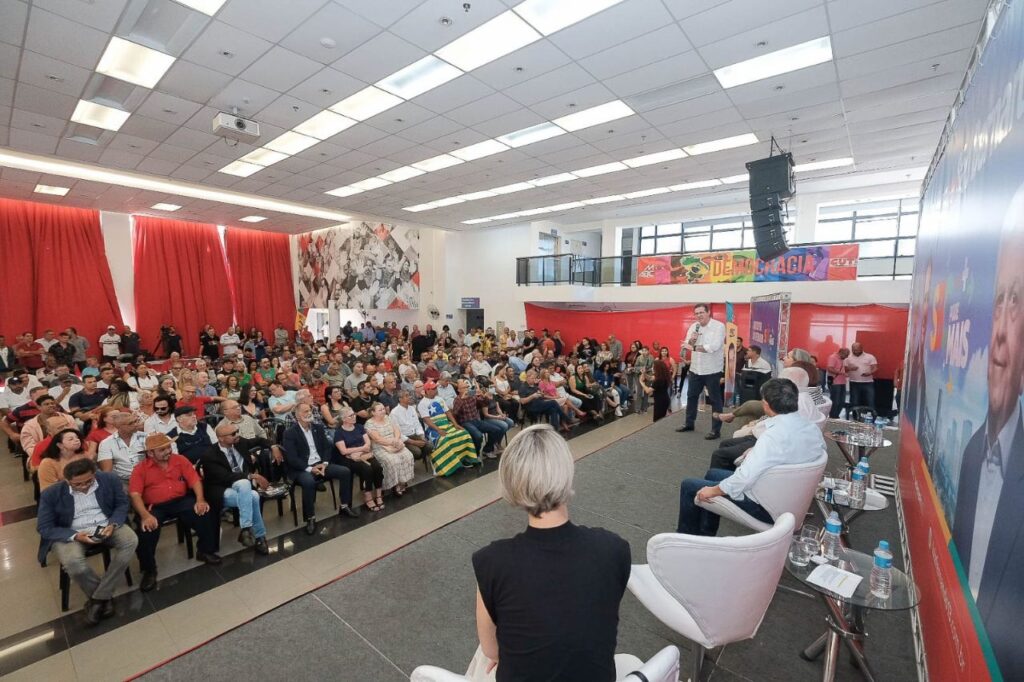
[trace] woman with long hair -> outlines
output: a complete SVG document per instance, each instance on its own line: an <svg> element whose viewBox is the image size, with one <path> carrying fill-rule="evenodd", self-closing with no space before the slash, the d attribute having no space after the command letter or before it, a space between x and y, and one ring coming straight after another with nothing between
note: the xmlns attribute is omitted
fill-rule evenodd
<svg viewBox="0 0 1024 682"><path fill-rule="evenodd" d="M94 415L93 425L85 439L84 446L86 453L94 459L98 451L98 447L101 442L112 435L117 432L117 428L112 424L113 416L119 412L119 408L108 405L102 405L95 410Z"/></svg>
<svg viewBox="0 0 1024 682"><path fill-rule="evenodd" d="M63 471L66 464L74 459L87 456L81 435L76 429L64 429L55 434L50 444L44 452L37 472L40 492L63 479Z"/></svg>
<svg viewBox="0 0 1024 682"><path fill-rule="evenodd" d="M342 424L342 416L344 409L348 407L348 403L345 399L343 387L339 385L331 385L326 388L323 404L320 407L325 427L333 429L337 429Z"/></svg>
<svg viewBox="0 0 1024 682"><path fill-rule="evenodd" d="M653 369L654 379L652 383L654 408L653 421L657 422L668 414L670 405L670 394L669 392L672 380L672 375L670 367L664 359L660 358L653 362ZM662 347L662 351L668 350Z"/></svg>
<svg viewBox="0 0 1024 682"><path fill-rule="evenodd" d="M105 404L115 408L123 408L134 409L138 407L137 391L122 379L114 379L109 386L109 396L105 402Z"/></svg>
<svg viewBox="0 0 1024 682"><path fill-rule="evenodd" d="M127 374L124 378L130 386L137 390L152 390L157 388L159 381L157 376L151 372L146 364L140 363L135 369Z"/></svg>
<svg viewBox="0 0 1024 682"><path fill-rule="evenodd" d="M221 397L232 400L238 400L241 395L241 385L240 380L237 374L232 373L226 376L224 380L224 387L220 392Z"/></svg>

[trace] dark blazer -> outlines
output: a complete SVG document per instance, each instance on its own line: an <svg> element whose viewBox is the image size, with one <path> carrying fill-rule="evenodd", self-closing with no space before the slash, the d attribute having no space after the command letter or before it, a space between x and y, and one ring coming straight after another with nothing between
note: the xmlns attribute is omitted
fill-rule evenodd
<svg viewBox="0 0 1024 682"><path fill-rule="evenodd" d="M1019 570L1024 564L1024 446L1024 424L1018 423L1010 453L1003 453L1007 466L997 506L996 519L989 542L976 604L1004 679L1024 679L1024 649L1020 645L1020 615L1024 610L1024 574ZM965 448L961 465L953 530L953 537L965 574L969 572L980 473L985 461L987 420L974 434Z"/></svg>
<svg viewBox="0 0 1024 682"><path fill-rule="evenodd" d="M16 367L18 366L17 359L13 347L8 346L4 346L8 351L6 364L3 360L1 355L0 358L0 373L4 373L12 371Z"/></svg>
<svg viewBox="0 0 1024 682"><path fill-rule="evenodd" d="M289 475L298 474L307 468L310 453L307 440L296 422L286 429L282 441L282 446L284 450L285 466ZM319 455L324 462L330 462L334 446L327 437L323 426L314 423L311 427Z"/></svg>
<svg viewBox="0 0 1024 682"><path fill-rule="evenodd" d="M219 507L223 502L224 491L237 481L247 478L249 474L256 472L248 448L240 443L236 447L242 459L242 472L236 472L232 470L232 465L217 443L203 450L199 457L199 463L202 470L203 478L204 496L211 504L216 503Z"/></svg>
<svg viewBox="0 0 1024 682"><path fill-rule="evenodd" d="M61 481L42 491L38 504L37 529L41 537L38 558L39 562L45 566L47 553L55 542L65 542L76 532L71 529L75 508L69 485L66 481ZM96 471L96 479L99 485L96 496L101 509L111 522L120 526L125 524L129 506L129 500L117 475L109 472Z"/></svg>

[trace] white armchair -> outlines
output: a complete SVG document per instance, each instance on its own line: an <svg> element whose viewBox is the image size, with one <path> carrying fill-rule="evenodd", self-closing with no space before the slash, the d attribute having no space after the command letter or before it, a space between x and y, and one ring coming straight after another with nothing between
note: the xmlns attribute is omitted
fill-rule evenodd
<svg viewBox="0 0 1024 682"><path fill-rule="evenodd" d="M690 680L698 682L706 649L751 638L755 635L773 596L782 571L794 529L794 516L784 512L770 529L760 533L737 537L708 537L666 533L656 535L647 542L647 565L633 565L627 587L653 615L670 628L694 642L696 649Z"/></svg>
<svg viewBox="0 0 1024 682"><path fill-rule="evenodd" d="M818 406L819 409L824 416L826 420L829 418L831 410L833 403L830 398L826 398L824 403ZM824 429L824 421L820 424Z"/></svg>
<svg viewBox="0 0 1024 682"><path fill-rule="evenodd" d="M819 458L809 463L776 466L768 470L758 478L751 491L754 497L775 520L779 519L782 514L787 512L793 515L796 520L796 530L802 527L806 512L810 505L818 485L822 479L828 461L827 454L823 453ZM772 525L758 520L746 513L726 496L719 496L704 502L697 500L697 505L758 532L767 531Z"/></svg>

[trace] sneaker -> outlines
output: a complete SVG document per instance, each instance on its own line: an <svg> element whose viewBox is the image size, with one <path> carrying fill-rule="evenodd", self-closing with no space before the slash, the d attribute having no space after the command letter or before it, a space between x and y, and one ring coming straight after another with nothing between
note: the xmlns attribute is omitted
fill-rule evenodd
<svg viewBox="0 0 1024 682"><path fill-rule="evenodd" d="M614 413L615 417L622 417L623 415L622 408L620 407L616 407Z"/></svg>
<svg viewBox="0 0 1024 682"><path fill-rule="evenodd" d="M490 451L492 452L485 452L484 451L483 456L488 459L495 459L499 456L498 455L495 451Z"/></svg>

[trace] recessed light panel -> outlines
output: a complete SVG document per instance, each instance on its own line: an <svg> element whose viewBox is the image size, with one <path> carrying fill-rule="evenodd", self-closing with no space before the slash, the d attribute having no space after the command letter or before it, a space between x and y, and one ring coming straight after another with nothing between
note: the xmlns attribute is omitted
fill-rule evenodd
<svg viewBox="0 0 1024 682"><path fill-rule="evenodd" d="M294 132L321 140L325 140L356 124L354 120L331 111L325 110L308 119L301 124L293 128Z"/></svg>
<svg viewBox="0 0 1024 682"><path fill-rule="evenodd" d="M719 179L722 184L732 184L744 182L749 182L749 174L745 173L737 175L724 177Z"/></svg>
<svg viewBox="0 0 1024 682"><path fill-rule="evenodd" d="M407 100L413 98L460 76L464 72L433 55L429 55L378 82L376 86L394 95Z"/></svg>
<svg viewBox="0 0 1024 682"><path fill-rule="evenodd" d="M227 0L174 0L178 3L201 12L213 17L216 13Z"/></svg>
<svg viewBox="0 0 1024 682"><path fill-rule="evenodd" d="M500 195L518 192L535 188L535 186L526 182L521 182L493 188L490 191Z"/></svg>
<svg viewBox="0 0 1024 682"><path fill-rule="evenodd" d="M853 165L854 160L849 157L797 164L794 167L794 172L804 172L842 167Z"/></svg>
<svg viewBox="0 0 1024 682"><path fill-rule="evenodd" d="M745 146L757 143L758 139L755 134L749 133L741 135L690 145L683 148L686 153L692 156Z"/></svg>
<svg viewBox="0 0 1024 682"><path fill-rule="evenodd" d="M584 202L578 201L569 202L543 207L548 212L561 211L585 206Z"/></svg>
<svg viewBox="0 0 1024 682"><path fill-rule="evenodd" d="M332 111L357 121L363 121L402 103L402 99L373 86L368 87L340 101L328 109Z"/></svg>
<svg viewBox="0 0 1024 682"><path fill-rule="evenodd" d="M562 173L554 175L547 176L528 181L531 184L537 187L546 186L579 179L577 176L571 173Z"/></svg>
<svg viewBox="0 0 1024 682"><path fill-rule="evenodd" d="M117 79L152 89L175 61L174 57L115 36L111 39L96 68L97 72Z"/></svg>
<svg viewBox="0 0 1024 682"><path fill-rule="evenodd" d="M112 131L117 131L130 116L130 112L84 100L80 100L71 116L71 121Z"/></svg>
<svg viewBox="0 0 1024 682"><path fill-rule="evenodd" d="M431 172L439 170L463 163L463 160L447 154L442 154L410 165L426 172Z"/></svg>
<svg viewBox="0 0 1024 682"><path fill-rule="evenodd" d="M632 115L635 113L630 107L620 100L617 100L555 119L553 122L567 131L572 132Z"/></svg>
<svg viewBox="0 0 1024 682"><path fill-rule="evenodd" d="M263 166L245 162L240 160L236 160L221 168L219 172L245 178L250 176L263 169Z"/></svg>
<svg viewBox="0 0 1024 682"><path fill-rule="evenodd" d="M338 197L347 197L361 193L366 190L356 188L350 185L337 188L324 192L326 194Z"/></svg>
<svg viewBox="0 0 1024 682"><path fill-rule="evenodd" d="M265 148L288 155L294 155L320 142L315 138L300 134L293 131L288 131L267 143Z"/></svg>
<svg viewBox="0 0 1024 682"><path fill-rule="evenodd" d="M673 149L639 156L630 159L626 159L623 163L632 168L636 168L645 166L679 159L687 156L686 152L681 149Z"/></svg>
<svg viewBox="0 0 1024 682"><path fill-rule="evenodd" d="M643 198L660 194L669 193L671 190L667 187L660 187L654 188L631 192L624 195L627 199Z"/></svg>
<svg viewBox="0 0 1024 682"><path fill-rule="evenodd" d="M182 206L170 203L158 203L151 206L152 210L153 209L170 212L180 210Z"/></svg>
<svg viewBox="0 0 1024 682"><path fill-rule="evenodd" d="M556 32L617 4L623 0L526 0L512 9L546 36Z"/></svg>
<svg viewBox="0 0 1024 682"><path fill-rule="evenodd" d="M260 148L245 155L238 160L240 161L266 167L290 157L283 153L264 148Z"/></svg>
<svg viewBox="0 0 1024 682"><path fill-rule="evenodd" d="M717 179L709 179L711 180L697 181L668 186L671 191L683 191L713 187L721 185L721 181Z"/></svg>
<svg viewBox="0 0 1024 682"><path fill-rule="evenodd" d="M572 171L572 174L582 178L595 176L629 169L623 162L610 162L612 163L603 164L589 167Z"/></svg>
<svg viewBox="0 0 1024 682"><path fill-rule="evenodd" d="M451 155L466 161L471 161L495 154L509 149L508 146L496 140L487 140L458 150L453 151Z"/></svg>
<svg viewBox="0 0 1024 682"><path fill-rule="evenodd" d="M479 224L489 222L492 220L489 218L477 218L479 219L474 219L463 221L462 220L462 224L471 225Z"/></svg>
<svg viewBox="0 0 1024 682"><path fill-rule="evenodd" d="M432 202L432 207L437 208L463 203L465 200L457 196L442 199Z"/></svg>
<svg viewBox="0 0 1024 682"><path fill-rule="evenodd" d="M467 72L517 50L541 38L541 35L512 11L507 11L500 15L453 41L436 52L437 56L446 61Z"/></svg>
<svg viewBox="0 0 1024 682"><path fill-rule="evenodd" d="M599 197L589 199L585 199L582 203L589 205L596 205L621 201L627 198L623 195L611 195L607 196Z"/></svg>
<svg viewBox="0 0 1024 682"><path fill-rule="evenodd" d="M426 172L412 166L404 166L382 174L378 177L392 183L398 182L424 174Z"/></svg>
<svg viewBox="0 0 1024 682"><path fill-rule="evenodd" d="M379 177L373 177L375 178L370 178L351 184L350 187L365 191L382 187L391 184L390 182Z"/></svg>
<svg viewBox="0 0 1024 682"><path fill-rule="evenodd" d="M407 207L404 207L402 210L410 212L419 212L429 210L435 207L433 203L426 203Z"/></svg>
<svg viewBox="0 0 1024 682"><path fill-rule="evenodd" d="M69 188L66 187L52 186L41 184L37 184L34 189L35 193L58 196L64 196L69 192Z"/></svg>
<svg viewBox="0 0 1024 682"><path fill-rule="evenodd" d="M261 222L267 219L266 217L255 215L251 215L239 219L240 222L255 223Z"/></svg>
<svg viewBox="0 0 1024 682"><path fill-rule="evenodd" d="M456 196L463 201L472 201L497 196L496 192L489 190L485 190L459 195Z"/></svg>
<svg viewBox="0 0 1024 682"><path fill-rule="evenodd" d="M829 35L809 41L714 70L714 74L723 88L730 88L827 62L832 59L832 49Z"/></svg>
<svg viewBox="0 0 1024 682"><path fill-rule="evenodd" d="M565 130L549 122L545 122L540 124L509 133L495 138L500 142L514 148L526 145L565 134Z"/></svg>

